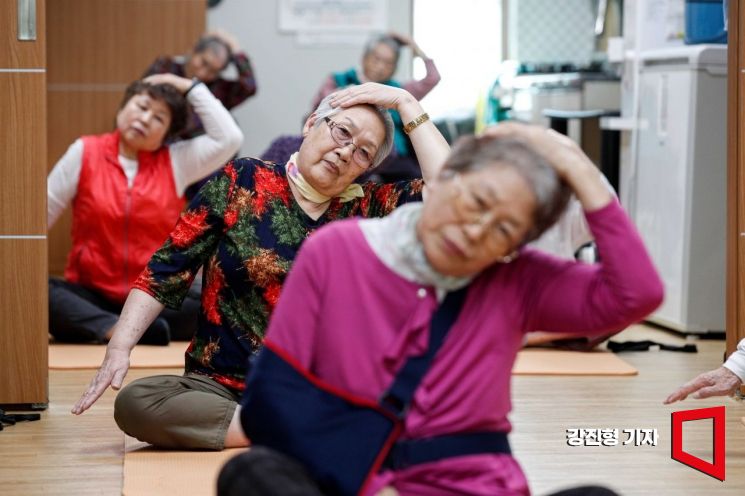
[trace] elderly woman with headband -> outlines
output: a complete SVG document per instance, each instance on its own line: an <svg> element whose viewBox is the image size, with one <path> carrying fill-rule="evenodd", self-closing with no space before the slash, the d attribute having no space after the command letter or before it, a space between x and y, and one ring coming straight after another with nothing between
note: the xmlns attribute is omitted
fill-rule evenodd
<svg viewBox="0 0 745 496"><path fill-rule="evenodd" d="M122 431L155 445L172 448L218 449L247 445L238 421L238 405L245 383L245 364L248 357L259 349L286 275L302 242L320 227L338 218L385 216L400 204L421 199L423 184L421 180L388 184L354 184L355 178L381 163L392 147L393 129L387 108L396 109L408 124L407 128L422 165L424 180L433 180L449 147L416 100L403 89L369 83L327 97L307 120L303 128L304 142L287 163L278 165L244 157L227 164L221 174L206 184L186 209L162 248L155 253L130 293L100 369L72 412L78 415L90 407L109 385L118 390L128 369L130 352L141 334L164 307L178 307L200 267L204 267L202 299L197 331L186 352L185 376L159 376L133 381L117 395L114 416Z"/></svg>
<svg viewBox="0 0 745 496"><path fill-rule="evenodd" d="M618 330L646 316L662 302L663 286L637 231L590 161L570 139L540 128L508 123L498 126L489 137L469 138L457 145L436 180L429 182L426 201L402 206L387 218L340 221L317 232L302 248L288 278L270 324L262 351L250 368L241 421L254 447L225 466L217 493L225 495L260 487L263 495L377 494L428 495L529 495L528 483L509 447L510 372L525 333L537 329L558 332L569 330L588 335ZM565 207L571 190L579 197L602 259L593 265L553 257L525 245L552 225ZM565 495L614 494L599 488L575 488Z"/></svg>

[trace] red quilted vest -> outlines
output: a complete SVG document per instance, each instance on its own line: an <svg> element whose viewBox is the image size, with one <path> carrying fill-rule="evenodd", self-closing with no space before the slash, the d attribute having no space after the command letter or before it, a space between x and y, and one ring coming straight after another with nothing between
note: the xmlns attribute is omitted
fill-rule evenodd
<svg viewBox="0 0 745 496"><path fill-rule="evenodd" d="M123 303L134 281L155 251L164 243L177 220L186 200L177 196L168 147L163 147L153 152L139 152L138 157L138 171L131 189L127 187L127 179L118 160L119 132L83 137L84 150L77 193L73 202L72 249L68 257L65 275L67 280L98 291L113 302Z"/></svg>

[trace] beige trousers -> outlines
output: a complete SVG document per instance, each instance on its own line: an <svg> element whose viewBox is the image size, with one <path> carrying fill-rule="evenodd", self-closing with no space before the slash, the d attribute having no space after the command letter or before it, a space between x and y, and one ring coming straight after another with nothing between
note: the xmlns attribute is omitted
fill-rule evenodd
<svg viewBox="0 0 745 496"><path fill-rule="evenodd" d="M238 394L206 376L195 374L187 374L183 376L161 375L135 380L120 391L115 399L114 416L117 424L126 434L159 447L177 449L196 449L223 450L226 433L240 399Z"/></svg>

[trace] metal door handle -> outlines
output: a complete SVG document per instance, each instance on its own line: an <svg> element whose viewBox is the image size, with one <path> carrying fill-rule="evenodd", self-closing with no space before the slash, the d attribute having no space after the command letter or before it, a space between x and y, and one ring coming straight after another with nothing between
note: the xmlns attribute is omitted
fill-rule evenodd
<svg viewBox="0 0 745 496"><path fill-rule="evenodd" d="M657 101L657 137L662 143L666 139L668 126L668 93L669 89L668 82L668 74L662 74L659 79Z"/></svg>
<svg viewBox="0 0 745 496"><path fill-rule="evenodd" d="M36 0L17 0L18 14L17 18L18 24L18 32L17 39L21 41L34 41L37 39L36 26Z"/></svg>

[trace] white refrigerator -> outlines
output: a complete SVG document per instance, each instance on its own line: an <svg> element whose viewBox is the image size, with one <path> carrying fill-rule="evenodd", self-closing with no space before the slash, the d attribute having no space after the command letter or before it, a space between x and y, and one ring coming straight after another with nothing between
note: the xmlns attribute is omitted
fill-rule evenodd
<svg viewBox="0 0 745 496"><path fill-rule="evenodd" d="M632 174L621 182L630 188L627 205L664 281L666 294L664 303L648 320L685 333L702 333L725 330L726 166L727 54L726 45L692 45L641 53L639 88L639 128L636 170L632 171L622 167L621 174Z"/></svg>

